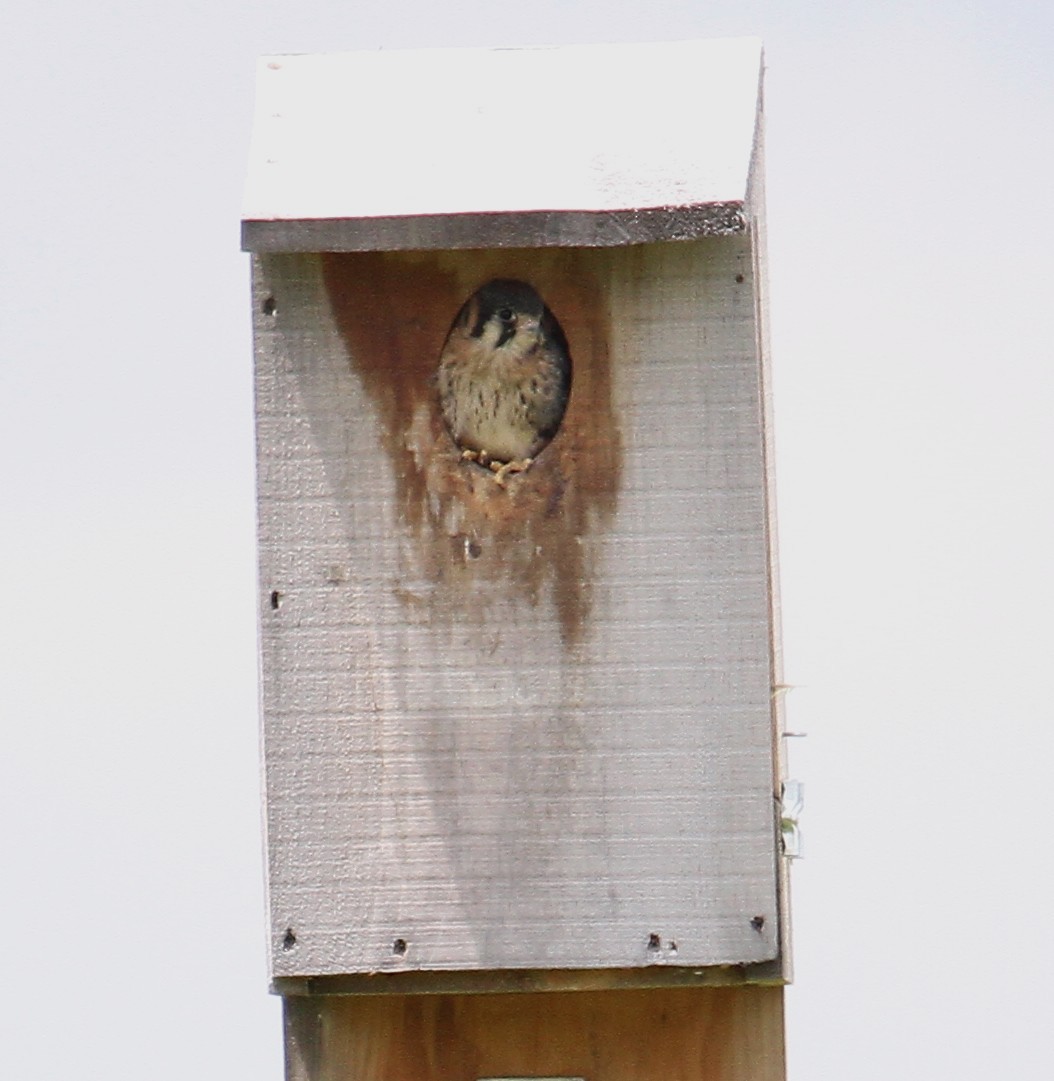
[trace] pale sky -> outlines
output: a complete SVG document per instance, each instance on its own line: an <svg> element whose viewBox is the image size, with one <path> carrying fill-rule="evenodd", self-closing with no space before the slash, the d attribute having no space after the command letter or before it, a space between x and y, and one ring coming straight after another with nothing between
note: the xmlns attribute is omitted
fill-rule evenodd
<svg viewBox="0 0 1054 1081"><path fill-rule="evenodd" d="M540 1L530 6L466 0L454 12L412 0L161 5L116 1L11 9L2 46L2 292L0 681L5 752L0 759L0 803L6 828L0 924L6 933L0 1015L5 1074L20 1080L281 1078L280 1007L267 988L257 737L254 497L248 258L237 249L257 55L378 48L548 44L758 35L766 42L767 166L780 543L789 728L809 733L792 747L792 774L806 783L805 858L793 867L795 985L786 992L790 1081L1054 1077L1049 1034L1054 935L1047 915L1051 738L1052 363L1049 343L1054 7L1036 2L650 4Z"/></svg>

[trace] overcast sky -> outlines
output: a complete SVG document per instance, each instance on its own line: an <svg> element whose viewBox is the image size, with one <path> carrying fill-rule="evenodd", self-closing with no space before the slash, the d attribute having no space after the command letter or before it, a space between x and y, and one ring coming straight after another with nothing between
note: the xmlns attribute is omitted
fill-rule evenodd
<svg viewBox="0 0 1054 1081"><path fill-rule="evenodd" d="M757 35L766 42L770 256L783 607L789 727L810 733L793 746L792 772L806 782L805 859L793 868L796 984L787 993L790 1079L1046 1079L1054 1075L1049 1029L1054 940L1050 916L1052 512L1051 175L1054 120L1054 6L1039 2L654 3L461 0L454 13L422 0L185 3L97 2L13 6L6 16L1 74L0 254L0 617L3 985L0 1004L4 1073L20 1080L281 1078L279 1002L268 995L258 803L253 456L248 261L237 245L257 54L428 46L547 44Z"/></svg>

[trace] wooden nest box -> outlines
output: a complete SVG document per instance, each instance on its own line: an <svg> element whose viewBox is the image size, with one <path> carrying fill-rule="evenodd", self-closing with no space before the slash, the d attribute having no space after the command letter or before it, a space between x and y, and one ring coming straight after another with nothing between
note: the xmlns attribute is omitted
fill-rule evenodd
<svg viewBox="0 0 1054 1081"><path fill-rule="evenodd" d="M590 987L782 980L786 970L776 697L779 683L764 320L759 43L734 40L650 45L291 56L263 60L242 241L252 254L257 391L261 636L272 974L281 993ZM525 466L499 477L485 453L468 455L440 405L439 360L458 311L477 290L494 280L529 284L561 327L573 370L565 413ZM462 333L482 343L484 322L468 318Z"/></svg>

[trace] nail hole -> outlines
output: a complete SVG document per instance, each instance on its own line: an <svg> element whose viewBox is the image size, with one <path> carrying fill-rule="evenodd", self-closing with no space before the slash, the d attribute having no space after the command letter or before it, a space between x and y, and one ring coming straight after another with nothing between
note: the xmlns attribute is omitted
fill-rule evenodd
<svg viewBox="0 0 1054 1081"><path fill-rule="evenodd" d="M676 954L678 949L676 941L672 940L668 943L668 949L671 954Z"/></svg>
<svg viewBox="0 0 1054 1081"><path fill-rule="evenodd" d="M279 591L275 590L270 593L270 607L274 610L279 610L281 603L282 595Z"/></svg>
<svg viewBox="0 0 1054 1081"><path fill-rule="evenodd" d="M647 948L650 950L659 950L661 947L661 940L659 935L655 933L651 933L648 938Z"/></svg>
<svg viewBox="0 0 1054 1081"><path fill-rule="evenodd" d="M277 312L277 305L274 296L269 296L262 302L262 311L265 316L274 316Z"/></svg>
<svg viewBox="0 0 1054 1081"><path fill-rule="evenodd" d="M745 278L743 274L742 273L735 275L735 282L740 284L744 282Z"/></svg>
<svg viewBox="0 0 1054 1081"><path fill-rule="evenodd" d="M482 546L475 540L469 540L466 545L466 551L469 558L474 559L478 558L482 553Z"/></svg>
<svg viewBox="0 0 1054 1081"><path fill-rule="evenodd" d="M408 947L406 940L402 938L397 938L393 941L392 950L393 954L401 956L406 954Z"/></svg>
<svg viewBox="0 0 1054 1081"><path fill-rule="evenodd" d="M289 951L296 945L297 939L295 934L292 928L287 928L282 940L282 950Z"/></svg>
<svg viewBox="0 0 1054 1081"><path fill-rule="evenodd" d="M751 918L750 923L751 926L755 931L760 932L763 928L765 924L765 917L761 915L757 915Z"/></svg>

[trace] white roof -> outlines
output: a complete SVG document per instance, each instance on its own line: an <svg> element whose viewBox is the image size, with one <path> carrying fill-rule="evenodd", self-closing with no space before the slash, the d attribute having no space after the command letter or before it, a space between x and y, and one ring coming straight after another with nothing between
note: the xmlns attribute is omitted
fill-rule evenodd
<svg viewBox="0 0 1054 1081"><path fill-rule="evenodd" d="M262 58L259 65L256 112L243 217L243 245L250 250L376 250L415 248L621 244L742 230L758 110L762 54L756 38L708 41L546 48L383 51Z"/></svg>

